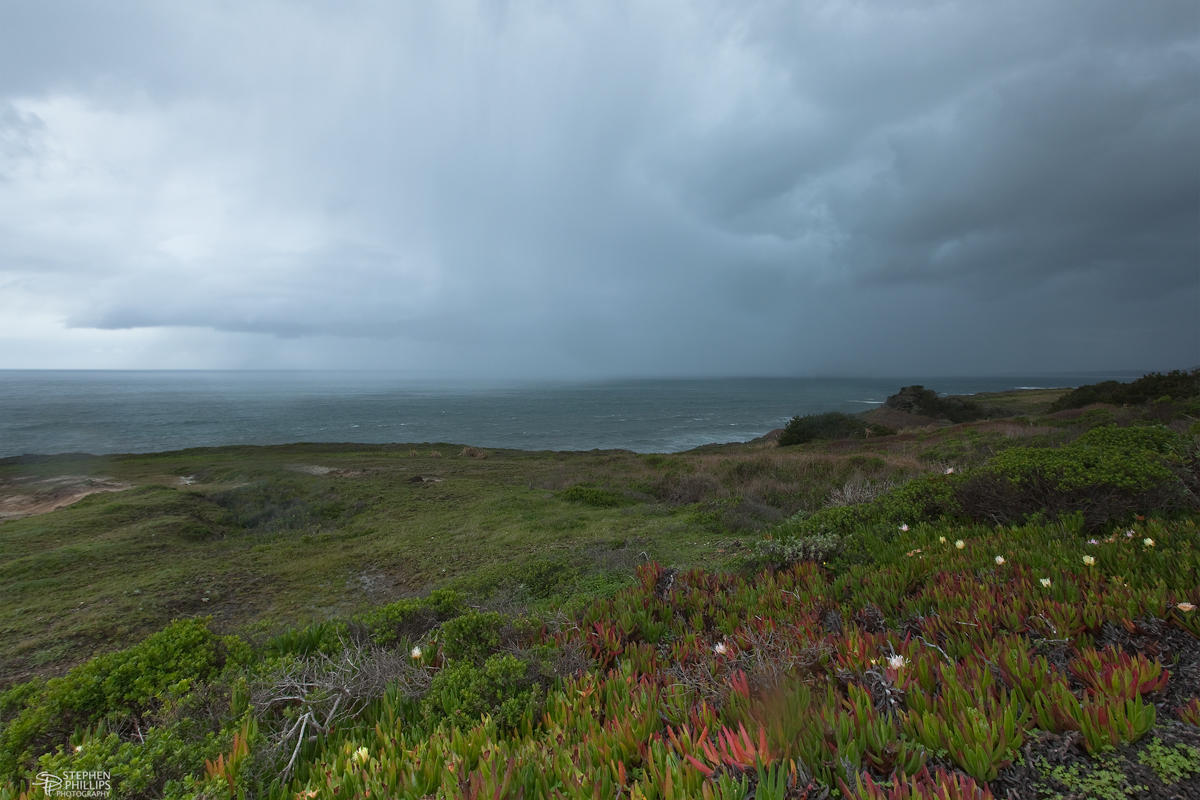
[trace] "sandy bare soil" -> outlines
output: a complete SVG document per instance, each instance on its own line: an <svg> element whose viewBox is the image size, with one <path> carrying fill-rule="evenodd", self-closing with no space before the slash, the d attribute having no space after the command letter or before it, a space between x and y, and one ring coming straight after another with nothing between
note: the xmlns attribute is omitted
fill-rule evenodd
<svg viewBox="0 0 1200 800"><path fill-rule="evenodd" d="M89 495L101 492L119 491L131 488L130 484L108 478L70 475L46 478L21 477L10 479L0 479L0 520L12 519L44 513L70 505Z"/></svg>

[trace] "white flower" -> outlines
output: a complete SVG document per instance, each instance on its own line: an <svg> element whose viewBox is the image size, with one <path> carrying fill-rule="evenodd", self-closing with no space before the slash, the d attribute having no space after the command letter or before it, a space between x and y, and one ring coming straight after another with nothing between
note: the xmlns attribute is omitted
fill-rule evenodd
<svg viewBox="0 0 1200 800"><path fill-rule="evenodd" d="M361 746L352 753L351 760L357 764L364 764L369 758L369 752L368 748L364 746Z"/></svg>
<svg viewBox="0 0 1200 800"><path fill-rule="evenodd" d="M947 540L945 536L939 536L939 543L944 544L945 544Z"/></svg>
<svg viewBox="0 0 1200 800"><path fill-rule="evenodd" d="M423 654L422 649L418 646L414 646L410 652L410 657L414 660L420 660Z"/></svg>
<svg viewBox="0 0 1200 800"><path fill-rule="evenodd" d="M889 657L887 661L889 668L898 670L906 666L908 662L906 658L902 655L894 655Z"/></svg>
<svg viewBox="0 0 1200 800"><path fill-rule="evenodd" d="M953 467L948 467L944 470L944 474L948 475L953 474L954 474L955 471Z"/></svg>
<svg viewBox="0 0 1200 800"><path fill-rule="evenodd" d="M1098 540L1094 538L1088 540L1087 544L1092 545L1094 545L1093 546L1098 544Z"/></svg>
<svg viewBox="0 0 1200 800"><path fill-rule="evenodd" d="M1043 587L1048 588L1051 586L1051 578L1044 577L1039 579L1039 582Z"/></svg>
<svg viewBox="0 0 1200 800"><path fill-rule="evenodd" d="M1143 543L1145 547L1154 547L1155 543L1153 539L1149 537L1143 538Z"/></svg>
<svg viewBox="0 0 1200 800"><path fill-rule="evenodd" d="M1002 565L1006 563L1006 559L1002 555L997 555L994 560L997 565Z"/></svg>
<svg viewBox="0 0 1200 800"><path fill-rule="evenodd" d="M728 652L728 648L725 642L721 641L716 644L713 649L716 654L720 655L724 655Z"/></svg>
<svg viewBox="0 0 1200 800"><path fill-rule="evenodd" d="M74 752L78 753L82 752L84 746L80 745L76 745L74 748Z"/></svg>
<svg viewBox="0 0 1200 800"><path fill-rule="evenodd" d="M1135 534L1135 530L1130 529L1125 532L1125 537L1128 538L1133 538Z"/></svg>
<svg viewBox="0 0 1200 800"><path fill-rule="evenodd" d="M1179 603L1176 605L1177 609L1186 613L1191 612L1195 609L1195 605L1189 602L1184 601Z"/></svg>
<svg viewBox="0 0 1200 800"><path fill-rule="evenodd" d="M1082 558L1084 564L1088 566L1093 566L1096 562L1095 557L1090 555L1084 555Z"/></svg>
<svg viewBox="0 0 1200 800"><path fill-rule="evenodd" d="M899 530L902 532L907 532L909 531L909 527L906 523L899 526Z"/></svg>
<svg viewBox="0 0 1200 800"><path fill-rule="evenodd" d="M965 543L963 539L959 539L955 541L955 547L960 550L965 549Z"/></svg>

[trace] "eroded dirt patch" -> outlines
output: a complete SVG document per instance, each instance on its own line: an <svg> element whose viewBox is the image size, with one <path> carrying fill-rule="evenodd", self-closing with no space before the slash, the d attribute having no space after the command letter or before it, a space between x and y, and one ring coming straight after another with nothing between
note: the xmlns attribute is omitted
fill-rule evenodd
<svg viewBox="0 0 1200 800"><path fill-rule="evenodd" d="M290 471L317 476L352 477L358 477L366 474L367 470L336 468L312 464L289 464L284 467Z"/></svg>
<svg viewBox="0 0 1200 800"><path fill-rule="evenodd" d="M132 488L131 484L104 477L66 475L47 478L21 477L0 480L0 520L13 519L45 513L70 505L91 494L126 490Z"/></svg>

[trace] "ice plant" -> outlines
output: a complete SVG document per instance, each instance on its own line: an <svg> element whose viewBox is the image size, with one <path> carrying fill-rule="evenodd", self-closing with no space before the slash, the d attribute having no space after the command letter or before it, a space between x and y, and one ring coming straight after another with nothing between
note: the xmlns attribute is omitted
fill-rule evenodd
<svg viewBox="0 0 1200 800"><path fill-rule="evenodd" d="M909 531L909 527L906 523L899 525L899 530L902 532L907 532Z"/></svg>
<svg viewBox="0 0 1200 800"><path fill-rule="evenodd" d="M1006 559L1002 555L997 555L994 560L997 565L1002 565L1006 563Z"/></svg>
<svg viewBox="0 0 1200 800"><path fill-rule="evenodd" d="M1176 608L1182 612L1189 613L1195 610L1196 606L1190 602L1184 601L1176 604Z"/></svg>
<svg viewBox="0 0 1200 800"><path fill-rule="evenodd" d="M1082 558L1083 563L1088 566L1091 566L1095 565L1096 561L1095 557L1090 555L1084 555Z"/></svg>
<svg viewBox="0 0 1200 800"><path fill-rule="evenodd" d="M1039 579L1039 582L1043 587L1048 588L1051 586L1051 578L1044 577Z"/></svg>
<svg viewBox="0 0 1200 800"><path fill-rule="evenodd" d="M422 657L422 649L418 646L414 646L410 653L410 657L414 660L420 660Z"/></svg>
<svg viewBox="0 0 1200 800"><path fill-rule="evenodd" d="M366 763L369 759L369 752L368 748L364 746L361 746L352 753L351 759L353 762L360 765Z"/></svg>
<svg viewBox="0 0 1200 800"><path fill-rule="evenodd" d="M723 641L717 643L713 648L714 652L718 655L724 655L728 652L728 648L725 642Z"/></svg>
<svg viewBox="0 0 1200 800"><path fill-rule="evenodd" d="M908 665L907 659L903 655L897 654L891 656L887 659L888 667L891 669L898 670Z"/></svg>
<svg viewBox="0 0 1200 800"><path fill-rule="evenodd" d="M965 549L965 543L963 539L959 539L955 541L955 547L960 550Z"/></svg>
<svg viewBox="0 0 1200 800"><path fill-rule="evenodd" d="M1149 537L1143 538L1143 543L1145 547L1154 547L1155 543L1153 539Z"/></svg>
<svg viewBox="0 0 1200 800"><path fill-rule="evenodd" d="M944 544L945 544L947 540L945 536L939 536L939 543Z"/></svg>

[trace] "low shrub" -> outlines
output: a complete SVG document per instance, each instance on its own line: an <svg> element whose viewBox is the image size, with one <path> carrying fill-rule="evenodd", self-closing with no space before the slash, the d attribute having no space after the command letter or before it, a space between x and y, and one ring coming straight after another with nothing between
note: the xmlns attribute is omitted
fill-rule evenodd
<svg viewBox="0 0 1200 800"><path fill-rule="evenodd" d="M559 493L560 499L596 508L610 508L625 505L629 502L622 494L609 490L584 484L576 484L565 489Z"/></svg>
<svg viewBox="0 0 1200 800"><path fill-rule="evenodd" d="M789 446L819 440L846 439L888 435L895 433L890 429L874 423L870 423L862 418L838 412L832 412L823 414L793 417L786 425L779 439L779 446Z"/></svg>
<svg viewBox="0 0 1200 800"><path fill-rule="evenodd" d="M132 648L99 656L62 675L32 688L17 687L4 695L0 705L13 710L0 731L0 774L12 774L42 746L54 739L61 739L80 726L92 725L111 718L143 714L171 699L184 696L193 686L214 677L232 653L241 653L240 640L225 640L209 631L207 619L192 618L176 621Z"/></svg>
<svg viewBox="0 0 1200 800"><path fill-rule="evenodd" d="M371 610L355 618L355 623L365 626L375 644L388 646L402 639L417 639L444 621L459 615L465 608L465 602L461 594L451 589L439 589L432 592L425 598L406 598Z"/></svg>
<svg viewBox="0 0 1200 800"><path fill-rule="evenodd" d="M513 579L517 585L523 588L531 598L546 599L565 587L578 573L578 567L563 561L543 558L538 558L512 571Z"/></svg>
<svg viewBox="0 0 1200 800"><path fill-rule="evenodd" d="M753 555L747 559L747 567L755 571L762 569L783 569L800 562L808 561L822 563L840 554L844 547L844 538L838 534L821 532L801 537L772 539L763 540L756 543Z"/></svg>
<svg viewBox="0 0 1200 800"><path fill-rule="evenodd" d="M437 635L441 651L449 660L460 661L481 662L500 646L502 632L508 625L508 617L498 612L485 612L473 610L443 623Z"/></svg>
<svg viewBox="0 0 1200 800"><path fill-rule="evenodd" d="M1096 403L1104 403L1114 405L1134 405L1167 398L1179 400L1200 396L1200 368L1189 371L1175 370L1165 373L1151 373L1131 382L1106 381L1078 387L1059 398L1050 407L1051 412L1077 408Z"/></svg>
<svg viewBox="0 0 1200 800"><path fill-rule="evenodd" d="M1090 430L1068 447L1011 448L995 455L982 468L973 472L958 488L957 499L962 512L970 519L1005 524L1016 523L1037 515L1052 519L1077 512L1083 515L1085 530L1092 532L1148 509L1168 514L1196 506L1196 496L1189 484L1194 482L1194 468L1184 456L1188 448L1185 438L1161 425L1127 428L1104 426Z"/></svg>
<svg viewBox="0 0 1200 800"><path fill-rule="evenodd" d="M423 710L431 726L443 722L463 728L473 725L484 714L491 715L501 728L512 729L517 727L524 716L535 710L542 694L533 664L512 654L494 654L480 664L465 661L448 665L435 676L423 704Z"/></svg>
<svg viewBox="0 0 1200 800"><path fill-rule="evenodd" d="M349 504L330 488L318 489L300 480L277 480L257 482L210 494L207 498L223 510L226 524L235 530L261 534L323 527L346 522L360 510L362 504Z"/></svg>
<svg viewBox="0 0 1200 800"><path fill-rule="evenodd" d="M910 385L902 388L898 393L887 398L885 403L887 407L914 414L958 423L979 420L989 416L989 411L973 401L955 397L941 397L936 392L921 385Z"/></svg>
<svg viewBox="0 0 1200 800"><path fill-rule="evenodd" d="M672 505L690 505L726 495L729 493L719 479L707 473L667 475L651 488L652 493L659 499Z"/></svg>
<svg viewBox="0 0 1200 800"><path fill-rule="evenodd" d="M65 771L106 772L111 776L112 796L133 800L184 797L194 796L196 779L208 757L216 757L220 733L205 728L198 720L187 719L168 725L147 727L138 739L123 737L101 724L70 740L76 745L43 755L38 762L38 770L57 775Z"/></svg>

